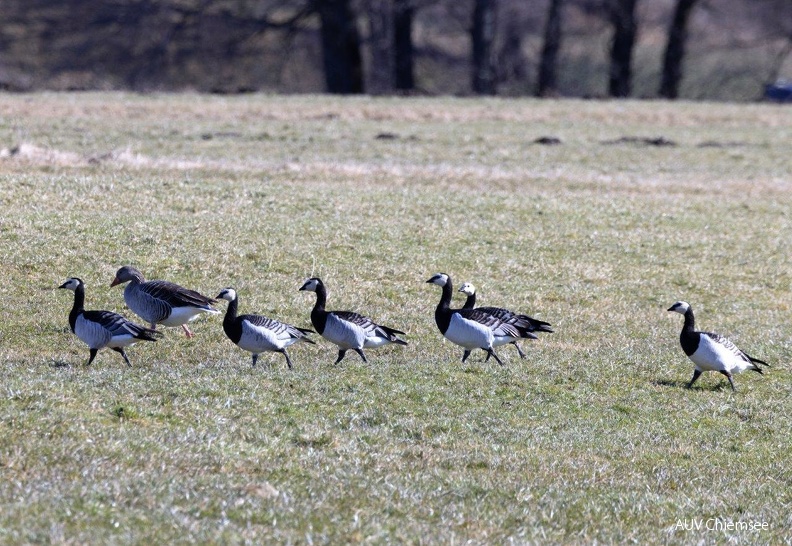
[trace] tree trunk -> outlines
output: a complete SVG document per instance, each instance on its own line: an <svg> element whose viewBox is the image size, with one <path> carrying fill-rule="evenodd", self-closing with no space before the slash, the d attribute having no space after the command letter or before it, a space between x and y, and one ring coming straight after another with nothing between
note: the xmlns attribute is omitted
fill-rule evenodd
<svg viewBox="0 0 792 546"><path fill-rule="evenodd" d="M337 94L359 94L364 92L362 61L360 43L360 37L355 19L355 15L352 11L348 0L315 0L315 4L321 20L321 35L324 72L327 92Z"/></svg>
<svg viewBox="0 0 792 546"><path fill-rule="evenodd" d="M562 16L561 11L563 0L550 0L544 31L544 42L541 55L536 93L540 97L557 96L557 63L562 37Z"/></svg>
<svg viewBox="0 0 792 546"><path fill-rule="evenodd" d="M629 97L631 89L631 69L632 55L637 33L637 23L635 17L635 8L638 0L612 0L611 13L611 18L614 29L610 58L611 62L610 68L609 91L610 96L620 98Z"/></svg>
<svg viewBox="0 0 792 546"><path fill-rule="evenodd" d="M663 98L674 99L678 98L679 88L682 77L682 65L684 58L687 35L687 29L690 13L698 0L677 0L673 18L668 31L667 45L665 50L661 85L659 93Z"/></svg>
<svg viewBox="0 0 792 546"><path fill-rule="evenodd" d="M409 0L394 0L393 22L394 26L394 66L395 88L400 91L411 91L415 88L414 73L414 52L412 38L412 28L415 9Z"/></svg>
<svg viewBox="0 0 792 546"><path fill-rule="evenodd" d="M369 41L371 54L369 73L368 92L372 94L392 93L394 87L393 28L394 30L392 0L367 0L367 8L370 31Z"/></svg>
<svg viewBox="0 0 792 546"><path fill-rule="evenodd" d="M525 35L525 27L513 19L506 21L505 25L498 31L500 45L499 50L495 58L496 80L498 84L507 83L512 90L515 84L520 84L526 80L526 61L522 51L522 42Z"/></svg>
<svg viewBox="0 0 792 546"><path fill-rule="evenodd" d="M496 10L497 0L475 0L473 14L473 23L471 31L473 69L472 86L474 93L481 95L495 95L495 69L493 59L493 44L495 36Z"/></svg>

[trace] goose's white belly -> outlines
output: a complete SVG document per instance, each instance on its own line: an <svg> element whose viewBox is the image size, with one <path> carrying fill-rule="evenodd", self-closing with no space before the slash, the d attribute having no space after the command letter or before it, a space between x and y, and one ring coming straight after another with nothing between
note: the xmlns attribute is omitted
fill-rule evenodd
<svg viewBox="0 0 792 546"><path fill-rule="evenodd" d="M511 343L517 340L517 338L510 336L494 336L492 346L496 347Z"/></svg>
<svg viewBox="0 0 792 546"><path fill-rule="evenodd" d="M444 335L448 339L454 343L467 349L484 348L482 349L491 348L494 340L494 336L491 329L487 326L474 321L464 319L458 313L454 313L451 318L449 326Z"/></svg>
<svg viewBox="0 0 792 546"><path fill-rule="evenodd" d="M322 336L336 345L341 349L349 349L364 348L366 341L366 333L362 328L350 322L338 318L331 313L327 318L326 324ZM377 345L369 345L373 347Z"/></svg>
<svg viewBox="0 0 792 546"><path fill-rule="evenodd" d="M703 371L724 371L740 373L753 365L747 362L723 345L713 340L709 336L701 335L699 343L699 347L689 358L695 363L697 368Z"/></svg>
<svg viewBox="0 0 792 546"><path fill-rule="evenodd" d="M124 335L122 336L114 336L107 345L108 348L117 348L126 347L130 345L135 344L141 340L131 335Z"/></svg>
<svg viewBox="0 0 792 546"><path fill-rule="evenodd" d="M197 318L200 314L212 312L206 309L191 307L173 307L170 314L166 319L159 322L161 325L171 327L176 326L180 326Z"/></svg>
<svg viewBox="0 0 792 546"><path fill-rule="evenodd" d="M76 336L90 347L88 348L97 349L102 348L108 345L112 338L110 332L105 328L99 324L86 319L80 314L75 323L75 332Z"/></svg>
<svg viewBox="0 0 792 546"><path fill-rule="evenodd" d="M387 344L392 343L389 339L376 335L372 335L365 338L364 345L365 348L374 348L382 346Z"/></svg>
<svg viewBox="0 0 792 546"><path fill-rule="evenodd" d="M278 351L290 346L301 339L292 336L285 330L277 332L265 327L254 325L247 321L242 321L242 335L237 346L252 353L257 353L265 351Z"/></svg>

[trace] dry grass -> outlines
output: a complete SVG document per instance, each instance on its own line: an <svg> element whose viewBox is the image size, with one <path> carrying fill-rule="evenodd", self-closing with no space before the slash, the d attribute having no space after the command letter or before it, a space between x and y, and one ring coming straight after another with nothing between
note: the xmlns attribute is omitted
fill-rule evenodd
<svg viewBox="0 0 792 546"><path fill-rule="evenodd" d="M772 106L633 102L415 100L256 96L225 98L190 95L46 95L0 96L0 190L3 269L0 315L0 472L0 540L7 542L497 542L785 542L790 528L790 306L790 111ZM149 276L175 280L211 295L230 284L239 290L241 311L269 314L306 327L313 296L296 292L304 278L317 273L329 284L329 307L358 309L409 333L410 346L371 350L369 367L352 357L337 367L329 344L292 348L295 371L287 371L279 355L262 356L258 369L223 336L218 319L199 320L193 341L170 329L162 342L130 348L131 370L114 353L101 353L92 369L82 367L88 351L65 328L71 295L52 289L70 275L82 276L88 284L88 306L124 311L121 292L108 286L118 265L135 263ZM438 291L422 281L439 270L478 284L482 302L520 309L553 323L558 332L526 346L530 358L521 362L511 347L498 350L507 366L458 361L462 351L441 339L431 319ZM702 328L718 330L775 366L765 375L739 375L734 396L719 377L704 376L695 390L682 388L692 372L676 341L681 319L664 311L677 298L693 302ZM686 532L673 529L680 518L766 521L771 529L755 533ZM675 146L650 146L622 139L665 138ZM561 138L558 147L533 144L541 135Z"/></svg>

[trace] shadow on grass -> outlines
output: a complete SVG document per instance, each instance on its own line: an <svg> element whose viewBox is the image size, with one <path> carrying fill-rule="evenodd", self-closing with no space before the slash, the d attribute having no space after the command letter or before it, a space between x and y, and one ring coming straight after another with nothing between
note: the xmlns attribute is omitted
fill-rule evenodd
<svg viewBox="0 0 792 546"><path fill-rule="evenodd" d="M651 383L658 386L684 389L688 390L687 386L689 381L668 380L656 380ZM724 381L713 385L709 385L698 383L693 386L690 390L695 391L699 390L702 391L720 391L724 390L724 385L728 385L728 383Z"/></svg>
<svg viewBox="0 0 792 546"><path fill-rule="evenodd" d="M63 368L68 368L72 367L72 363L70 362L65 361L61 360L54 360L48 363L49 367L54 369Z"/></svg>

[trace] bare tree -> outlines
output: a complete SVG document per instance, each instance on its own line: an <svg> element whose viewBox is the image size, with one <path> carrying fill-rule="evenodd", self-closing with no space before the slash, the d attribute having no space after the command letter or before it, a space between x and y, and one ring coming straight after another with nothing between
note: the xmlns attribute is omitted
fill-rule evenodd
<svg viewBox="0 0 792 546"><path fill-rule="evenodd" d="M394 32L393 39L395 88L400 91L411 91L415 88L414 67L414 48L412 38L412 31L415 9L412 0L394 0Z"/></svg>
<svg viewBox="0 0 792 546"><path fill-rule="evenodd" d="M771 54L772 58L765 81L768 84L777 80L788 58L792 53L792 8L792 0L767 0L762 3L768 7L759 15L766 30L765 37L779 44Z"/></svg>
<svg viewBox="0 0 792 546"><path fill-rule="evenodd" d="M609 7L610 11L610 17L614 30L611 46L610 57L609 96L622 98L630 95L631 89L632 67L632 56L637 34L637 23L635 15L635 10L638 0L611 0Z"/></svg>
<svg viewBox="0 0 792 546"><path fill-rule="evenodd" d="M540 97L553 96L557 94L557 64L562 38L562 10L563 0L550 0L544 30L544 38L540 62L536 95Z"/></svg>
<svg viewBox="0 0 792 546"><path fill-rule="evenodd" d="M393 53L394 13L392 0L366 0L367 16L369 24L369 35L368 40L370 52L370 67L368 73L369 81L368 92L373 94L390 93L394 88L394 59Z"/></svg>
<svg viewBox="0 0 792 546"><path fill-rule="evenodd" d="M495 35L497 0L474 0L473 19L471 30L472 57L473 65L472 86L474 93L481 95L494 95L496 91L496 80L493 51L493 46Z"/></svg>
<svg viewBox="0 0 792 546"><path fill-rule="evenodd" d="M337 94L358 94L364 92L362 59L360 37L354 14L351 8L349 0L314 0L314 5L320 17L323 65L327 92Z"/></svg>
<svg viewBox="0 0 792 546"><path fill-rule="evenodd" d="M668 32L667 44L664 56L662 78L659 94L663 97L670 99L677 99L679 91L679 87L682 77L682 64L684 59L687 36L687 31L690 14L698 0L677 0L672 19Z"/></svg>

